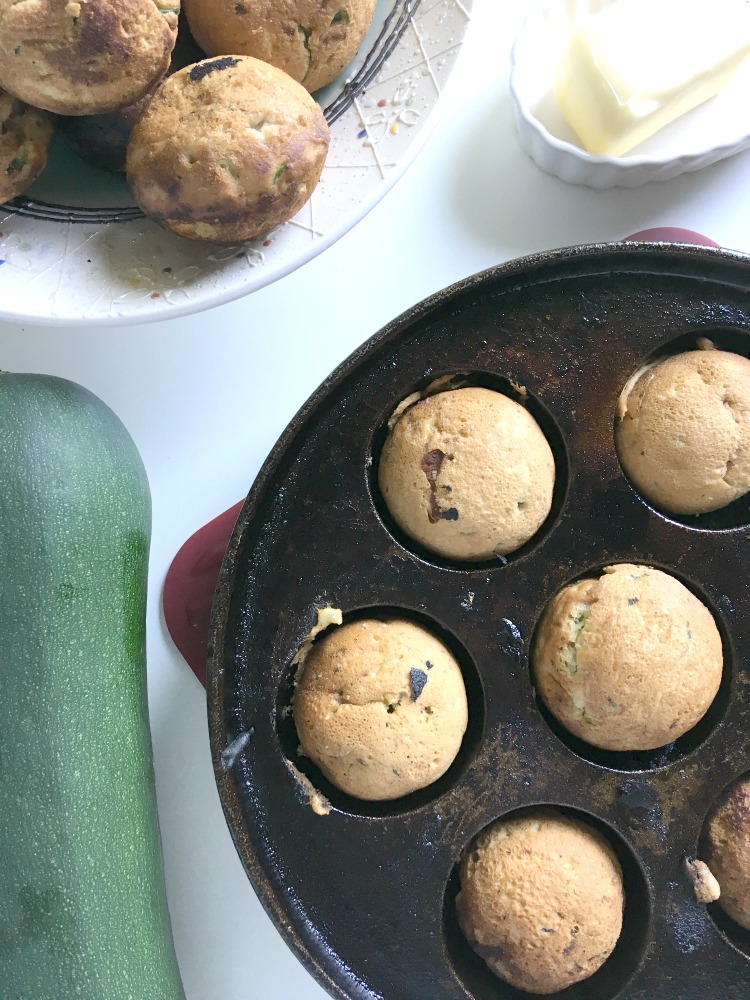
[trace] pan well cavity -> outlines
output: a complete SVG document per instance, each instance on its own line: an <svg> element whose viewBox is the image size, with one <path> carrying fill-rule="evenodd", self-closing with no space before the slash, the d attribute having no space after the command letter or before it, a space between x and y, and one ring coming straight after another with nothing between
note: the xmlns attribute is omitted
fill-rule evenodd
<svg viewBox="0 0 750 1000"><path fill-rule="evenodd" d="M353 665L340 690L332 692L325 702L329 712L342 710L363 717L364 725L351 744L345 743L334 751L346 762L346 776L341 781L342 786L367 787L371 772L383 778L383 747L394 743L404 755L387 763L395 774L386 776L391 786L382 793L391 796L410 776L413 746L417 755L430 745L430 738L422 739L422 734L443 725L454 733L451 707L444 701L434 703L433 691L443 683L442 665L433 661L428 652L424 657L415 652L403 660L403 675L398 684L387 681L383 687L374 673L379 669L372 659L350 654L343 640L345 633L341 632L342 645L335 669L347 670L346 660ZM335 626L314 639L317 646L336 628L365 623L406 623L425 631L445 649L459 667L469 717L451 763L435 780L409 793L387 798L365 798L343 790L332 779L338 763L335 759L327 777L311 757L301 752L299 732L295 723L294 696L308 661L301 665L290 662L277 699L276 730L283 755L333 808L345 813L369 817L386 817L407 814L439 799L457 783L482 746L485 724L485 697L482 681L471 656L452 632L431 618L408 608L374 606L344 611L342 626ZM374 689L377 696L368 705L357 704L365 690L368 701ZM358 643L362 633L348 631ZM355 763L362 769L360 781ZM364 669L368 676L359 676ZM430 761L421 761L430 768Z"/></svg>
<svg viewBox="0 0 750 1000"><path fill-rule="evenodd" d="M512 811L498 818L502 821L525 818L531 820L548 813L577 821L601 836L614 853L621 869L625 903L620 934L614 949L601 967L588 978L557 992L544 994L553 997L564 997L568 1000L609 1000L620 995L637 972L646 951L651 935L651 904L648 882L637 856L627 841L611 826L592 814L562 805L546 804ZM461 858L453 868L444 893L443 916L444 946L455 976L468 995L475 1000L524 1000L540 994L517 988L497 976L469 943L462 930L459 921L456 899L461 888ZM571 955L575 946L575 924L567 928L569 939L568 950ZM563 926L552 927L544 925L543 933L562 933ZM476 837L467 847L466 852L473 850L476 844Z"/></svg>
<svg viewBox="0 0 750 1000"><path fill-rule="evenodd" d="M700 587L671 568L635 562L618 564L618 572L607 579L604 566L585 571L557 592L538 620L531 643L530 680L539 712L555 736L576 755L596 765L615 771L648 772L678 763L697 750L722 723L729 706L733 681L734 651L726 625L716 606ZM665 743L653 749L613 749L611 735L620 727L619 716L639 722L638 705L643 704L643 718L651 725L650 706L661 698L657 672L652 675L653 690L647 690L635 675L610 673L612 688L597 691L594 704L590 699L590 681L583 681L587 658L590 666L597 661L589 658L597 647L605 653L619 642L627 650L637 635L646 641L653 632L653 643L661 649L667 635L674 647L674 669L679 669L679 653L685 651L687 663L699 638L698 625L686 615L668 622L662 617L662 606L654 602L639 576L643 568L660 571L678 582L708 610L721 642L721 675L717 691L703 715L677 739L669 740L667 724ZM619 587L586 592L586 581L612 580L619 576ZM710 619L702 615L702 631L710 627ZM643 600L648 627L640 626L636 618L644 619ZM600 600L605 602L592 618L592 610ZM672 677L678 691L680 677ZM601 626L606 626L603 635L595 631ZM586 660L581 656L588 644ZM634 617L631 631L628 616Z"/></svg>
<svg viewBox="0 0 750 1000"><path fill-rule="evenodd" d="M563 509L568 490L569 464L564 437L554 417L528 386L520 386L498 374L477 371L425 378L394 400L373 437L367 487L380 520L396 542L422 560L447 570L498 570L535 550L552 531ZM519 405L506 415L521 446L508 446L508 475L504 477L502 435L492 447L488 404L498 403L496 397L469 398L456 394L463 389L489 390ZM452 392L450 414L444 397L436 397ZM494 517L493 509L504 512Z"/></svg>
<svg viewBox="0 0 750 1000"><path fill-rule="evenodd" d="M642 360L625 384L613 419L615 447L624 477L644 503L662 517L696 531L739 531L750 526L750 367L750 333L719 328L679 336L658 347ZM734 365L730 362L720 371L712 370L711 357L717 350L739 357Z"/></svg>
<svg viewBox="0 0 750 1000"><path fill-rule="evenodd" d="M750 958L750 929L745 925L750 923L750 855L746 849L750 838L750 772L746 772L730 783L715 800L704 820L695 858L707 865L712 876L717 880L720 893L718 901L711 898L717 894L709 891L704 898L708 912L721 936L734 948L747 958ZM695 887L697 896L702 890L700 885ZM709 890L716 887L709 881Z"/></svg>

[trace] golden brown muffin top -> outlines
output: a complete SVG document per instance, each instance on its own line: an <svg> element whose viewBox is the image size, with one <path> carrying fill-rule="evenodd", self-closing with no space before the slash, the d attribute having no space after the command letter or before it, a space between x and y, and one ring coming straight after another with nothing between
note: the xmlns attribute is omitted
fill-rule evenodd
<svg viewBox="0 0 750 1000"><path fill-rule="evenodd" d="M411 406L398 418L385 443L379 463L379 486L389 511L403 531L424 547L446 558L459 561L486 560L515 551L535 534L550 511L556 469L551 449L538 424L523 406L501 393L480 386L440 391Z"/></svg>
<svg viewBox="0 0 750 1000"><path fill-rule="evenodd" d="M624 901L621 867L611 847L599 833L583 822L563 816L552 809L538 809L494 823L480 834L467 851L460 867L461 888L456 901L459 923L470 944L496 974L520 989L542 994L554 993L593 974L612 952L621 932Z"/></svg>
<svg viewBox="0 0 750 1000"><path fill-rule="evenodd" d="M4 91L0 90L0 204L23 193L45 166L54 133L51 117L45 112L31 107Z"/></svg>
<svg viewBox="0 0 750 1000"><path fill-rule="evenodd" d="M750 490L750 360L733 353L715 350L696 350L675 355L647 368L626 386L620 399L615 434L618 456L625 472L642 495L660 509L677 514L698 514L720 509Z"/></svg>
<svg viewBox="0 0 750 1000"><path fill-rule="evenodd" d="M136 201L145 211L167 228L182 235L221 242L247 239L266 232L294 215L314 191L327 154L331 134L319 105L287 74L251 57L227 56L204 60L181 70L162 82L130 136L126 168Z"/></svg>
<svg viewBox="0 0 750 1000"><path fill-rule="evenodd" d="M468 721L467 700L460 666L443 643L423 627L409 621L365 619L334 627L317 640L303 662L292 704L302 752L311 758L334 785L351 795L368 800L395 799L432 783L446 771L458 752Z"/></svg>
<svg viewBox="0 0 750 1000"><path fill-rule="evenodd" d="M112 110L134 102L146 93L166 72L174 42L174 14L164 15L153 0L26 0L22 3L0 0L0 84L27 103L62 114L93 114Z"/></svg>
<svg viewBox="0 0 750 1000"><path fill-rule="evenodd" d="M709 814L703 840L703 857L720 886L719 904L730 917L744 928L750 929L750 776L744 775L725 791Z"/></svg>
<svg viewBox="0 0 750 1000"><path fill-rule="evenodd" d="M377 0L228 0L186 0L185 10L192 33L207 55L240 54L254 56L282 69L312 92L331 82L354 57L373 19Z"/></svg>
<svg viewBox="0 0 750 1000"><path fill-rule="evenodd" d="M669 744L693 727L707 711L720 686L723 664L722 640L710 610L678 580L655 567L627 564L606 567L601 577L583 579L565 587L554 597L541 619L531 656L535 684L546 705L566 729L584 741L605 749L621 751L654 749Z"/></svg>

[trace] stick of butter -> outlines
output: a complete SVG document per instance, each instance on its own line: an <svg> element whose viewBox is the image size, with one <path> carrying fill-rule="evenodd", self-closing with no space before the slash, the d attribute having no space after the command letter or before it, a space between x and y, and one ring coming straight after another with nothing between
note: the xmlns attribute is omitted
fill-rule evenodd
<svg viewBox="0 0 750 1000"><path fill-rule="evenodd" d="M555 72L554 95L561 112L588 152L620 157L672 121L719 93L750 53L750 4L745 0L618 0L586 19L571 37Z"/></svg>

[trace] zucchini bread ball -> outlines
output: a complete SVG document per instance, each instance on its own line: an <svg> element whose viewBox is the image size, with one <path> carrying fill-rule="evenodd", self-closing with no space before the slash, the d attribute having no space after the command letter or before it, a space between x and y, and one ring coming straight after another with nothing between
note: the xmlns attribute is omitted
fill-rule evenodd
<svg viewBox="0 0 750 1000"><path fill-rule="evenodd" d="M166 72L175 39L178 2L163 10L152 0L0 0L0 86L31 105L61 114L78 115L106 112L136 101L151 89Z"/></svg>
<svg viewBox="0 0 750 1000"><path fill-rule="evenodd" d="M750 930L750 775L745 775L732 784L719 799L707 817L701 844L701 856L720 885L719 904L729 917L742 927Z"/></svg>
<svg viewBox="0 0 750 1000"><path fill-rule="evenodd" d="M385 441L379 464L379 488L390 513L403 532L430 551L451 560L476 562L511 553L528 541L539 529L550 511L555 478L555 463L550 446L538 424L523 406L501 393L480 386L441 391L414 404L399 416Z"/></svg>
<svg viewBox="0 0 750 1000"><path fill-rule="evenodd" d="M625 898L620 864L606 839L587 824L565 816L552 809L539 808L498 821L482 832L466 852L460 867L460 889L456 901L459 924L467 940L495 974L520 989L541 995L557 992L596 973L612 952L621 934Z"/></svg>
<svg viewBox="0 0 750 1000"><path fill-rule="evenodd" d="M362 800L387 800L399 798L436 781L449 767L459 750L468 722L467 700L461 668L446 646L426 629L410 621L365 619L334 627L317 639L301 664L293 701L293 714L302 753L311 758L329 781L341 790Z"/></svg>
<svg viewBox="0 0 750 1000"><path fill-rule="evenodd" d="M734 353L710 349L691 351L672 356L642 371L624 389L618 405L615 439L619 460L625 472L643 497L665 512L694 516L724 507L750 490L750 360Z"/></svg>
<svg viewBox="0 0 750 1000"><path fill-rule="evenodd" d="M600 577L579 580L563 588L551 601L539 624L532 652L532 672L537 691L550 711L570 733L592 745L612 751L652 750L671 743L695 726L708 709L718 691L722 676L723 658L721 638L712 614L679 580L653 567L627 564L606 567Z"/></svg>
<svg viewBox="0 0 750 1000"><path fill-rule="evenodd" d="M20 195L34 180L45 166L54 133L51 117L45 112L28 105L0 89L0 203Z"/></svg>
<svg viewBox="0 0 750 1000"><path fill-rule="evenodd" d="M354 57L373 19L376 0L228 0L186 0L184 7L192 33L207 55L240 54L253 56L282 69L311 92L331 82Z"/></svg>
<svg viewBox="0 0 750 1000"><path fill-rule="evenodd" d="M308 200L318 182L328 151L330 135L322 110L305 89L280 70L248 56L224 56L185 67L161 83L130 135L125 169L134 196L141 209L168 230L187 237L222 243L240 241L261 235L291 218Z"/></svg>

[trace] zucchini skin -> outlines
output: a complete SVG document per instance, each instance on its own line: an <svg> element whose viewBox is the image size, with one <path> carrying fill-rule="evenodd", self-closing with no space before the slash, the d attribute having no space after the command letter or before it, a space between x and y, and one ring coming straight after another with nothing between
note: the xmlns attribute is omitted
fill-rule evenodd
<svg viewBox="0 0 750 1000"><path fill-rule="evenodd" d="M0 993L4 1000L184 1000L167 908L157 816L146 685L145 620L151 508L148 480L136 446L115 414L96 396L72 382L50 376L0 373Z"/></svg>

